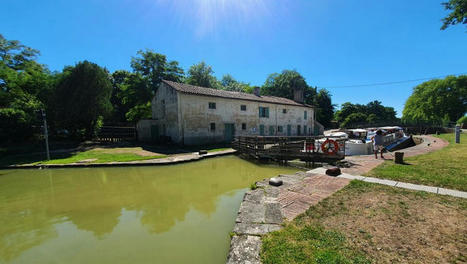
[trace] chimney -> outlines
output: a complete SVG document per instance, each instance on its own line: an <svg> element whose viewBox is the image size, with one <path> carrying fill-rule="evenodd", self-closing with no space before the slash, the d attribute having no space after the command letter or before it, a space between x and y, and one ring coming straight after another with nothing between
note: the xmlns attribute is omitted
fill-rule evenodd
<svg viewBox="0 0 467 264"><path fill-rule="evenodd" d="M256 86L254 88L254 93L256 96L260 96L260 87Z"/></svg>
<svg viewBox="0 0 467 264"><path fill-rule="evenodd" d="M294 99L293 99L295 102L303 104L304 102L304 92L302 88L294 88Z"/></svg>

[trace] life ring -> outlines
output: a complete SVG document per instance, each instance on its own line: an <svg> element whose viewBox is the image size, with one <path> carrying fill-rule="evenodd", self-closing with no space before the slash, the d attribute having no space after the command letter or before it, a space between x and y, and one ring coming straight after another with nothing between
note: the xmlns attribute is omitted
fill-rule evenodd
<svg viewBox="0 0 467 264"><path fill-rule="evenodd" d="M322 151L326 154L330 154L334 155L337 154L338 150L339 150L339 146L337 142L333 140L327 139L321 146ZM333 144L334 148L330 147L330 144Z"/></svg>

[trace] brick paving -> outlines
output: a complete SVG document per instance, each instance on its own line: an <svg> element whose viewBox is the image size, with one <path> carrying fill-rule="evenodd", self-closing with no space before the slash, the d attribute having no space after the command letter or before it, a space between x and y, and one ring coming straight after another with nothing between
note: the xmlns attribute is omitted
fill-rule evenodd
<svg viewBox="0 0 467 264"><path fill-rule="evenodd" d="M342 172L353 175L360 175L364 174L368 172L382 163L386 160L393 160L394 153L384 153L385 159L381 159L378 153L378 159L375 159L374 154L368 155L351 156L347 156L344 161L351 165L349 168L341 168ZM416 136L420 137L424 140L421 144L408 148L397 151L400 152L404 152L404 157L409 157L424 154L441 149L449 144L448 142L442 139L434 137L429 135Z"/></svg>

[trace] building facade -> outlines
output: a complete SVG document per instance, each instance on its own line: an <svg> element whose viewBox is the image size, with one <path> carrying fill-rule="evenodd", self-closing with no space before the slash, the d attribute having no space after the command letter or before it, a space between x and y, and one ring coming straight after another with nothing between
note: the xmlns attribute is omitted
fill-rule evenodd
<svg viewBox="0 0 467 264"><path fill-rule="evenodd" d="M303 91L295 91L294 100L270 96L260 96L258 90L253 94L212 89L167 81L162 81L152 101L152 120L141 120L137 126L140 140L147 141L162 139L169 139L178 144L192 145L225 142L231 142L235 136L243 135L285 136L310 135L315 134L315 115L313 107L303 103Z"/></svg>

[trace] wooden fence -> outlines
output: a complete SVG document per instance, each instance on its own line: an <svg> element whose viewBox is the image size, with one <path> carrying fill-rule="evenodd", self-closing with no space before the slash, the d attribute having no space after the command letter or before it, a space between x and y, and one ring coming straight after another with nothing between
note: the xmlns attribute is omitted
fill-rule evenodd
<svg viewBox="0 0 467 264"><path fill-rule="evenodd" d="M135 127L133 126L126 127L116 126L103 126L100 130L97 136L98 141L105 142L111 142L132 141L136 141L137 139L137 131Z"/></svg>

